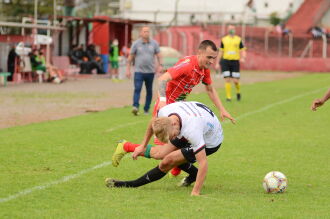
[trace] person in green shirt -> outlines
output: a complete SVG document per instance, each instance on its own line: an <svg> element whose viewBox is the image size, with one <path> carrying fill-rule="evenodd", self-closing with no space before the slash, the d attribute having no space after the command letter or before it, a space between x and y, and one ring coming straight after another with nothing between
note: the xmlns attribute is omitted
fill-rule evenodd
<svg viewBox="0 0 330 219"><path fill-rule="evenodd" d="M119 53L118 40L116 39L114 39L111 44L110 46L109 59L111 66L111 75L112 79L118 79L119 75L118 76L119 62Z"/></svg>

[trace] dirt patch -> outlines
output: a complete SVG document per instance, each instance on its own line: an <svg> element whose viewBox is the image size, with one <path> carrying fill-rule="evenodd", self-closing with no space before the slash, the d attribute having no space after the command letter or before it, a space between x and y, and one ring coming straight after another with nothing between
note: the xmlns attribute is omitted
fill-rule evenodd
<svg viewBox="0 0 330 219"><path fill-rule="evenodd" d="M90 112L102 111L111 108L132 105L133 84L133 80L125 80L121 82L112 82L107 75L92 75L89 77L70 79L64 83L60 84L43 83L43 84L34 83L14 84L10 84L6 87L0 86L0 102L1 106L0 111L0 128L7 128L9 127L65 118L83 114ZM284 73L244 72L241 81L243 85L259 82L277 80L299 76L303 73ZM223 87L224 83L222 78L213 77L215 88ZM197 86L193 92L204 92L204 86ZM145 92L143 89L140 103L144 103Z"/></svg>

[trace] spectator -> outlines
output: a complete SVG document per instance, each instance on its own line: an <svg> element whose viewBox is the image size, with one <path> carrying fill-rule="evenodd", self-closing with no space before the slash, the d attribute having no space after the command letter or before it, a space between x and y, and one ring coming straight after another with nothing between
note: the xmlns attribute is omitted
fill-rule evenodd
<svg viewBox="0 0 330 219"><path fill-rule="evenodd" d="M130 42L127 46L125 44L122 48L120 54L122 56L125 58L128 58L130 54L130 50L131 44Z"/></svg>
<svg viewBox="0 0 330 219"><path fill-rule="evenodd" d="M319 38L326 34L326 31L322 28L318 26L315 26L311 28L310 27L309 32L312 34L313 38Z"/></svg>
<svg viewBox="0 0 330 219"><path fill-rule="evenodd" d="M87 48L86 53L88 60L90 64L91 70L96 69L98 74L103 74L105 73L102 67L103 65L103 63L100 55L96 52L94 44L90 44Z"/></svg>
<svg viewBox="0 0 330 219"><path fill-rule="evenodd" d="M111 66L111 76L113 80L119 79L118 71L119 67L119 55L118 40L116 39L114 39L111 44L110 47L109 55L109 59Z"/></svg>
<svg viewBox="0 0 330 219"><path fill-rule="evenodd" d="M146 99L144 109L144 113L147 114L149 113L150 106L152 98L152 89L155 72L155 56L157 57L158 63L157 72L161 72L160 49L158 43L154 40L150 39L150 31L149 27L145 26L141 28L140 34L140 38L133 43L128 60L127 65L126 73L127 77L131 77L131 66L134 60L135 71L134 80L134 89L133 106L132 113L138 116L140 95L143 83L145 81L146 91Z"/></svg>
<svg viewBox="0 0 330 219"><path fill-rule="evenodd" d="M32 68L33 71L41 70L40 71L46 72L45 61L45 59L42 52L40 54L37 49L33 49L31 53L29 54Z"/></svg>
<svg viewBox="0 0 330 219"><path fill-rule="evenodd" d="M15 51L15 47L16 46L12 45L8 55L7 64L7 69L10 74L12 74L8 77L8 81L12 81L13 79L13 75L15 71L15 60L17 56L17 55Z"/></svg>
<svg viewBox="0 0 330 219"><path fill-rule="evenodd" d="M65 79L64 75L63 74L59 69L54 66L50 64L47 64L46 66L50 77L49 76L49 81L53 82L54 83L62 83Z"/></svg>
<svg viewBox="0 0 330 219"><path fill-rule="evenodd" d="M69 54L70 59L73 64L76 64L80 66L80 74L90 74L91 72L91 65L85 52L83 48L83 45L77 46L78 45L74 45L71 50Z"/></svg>

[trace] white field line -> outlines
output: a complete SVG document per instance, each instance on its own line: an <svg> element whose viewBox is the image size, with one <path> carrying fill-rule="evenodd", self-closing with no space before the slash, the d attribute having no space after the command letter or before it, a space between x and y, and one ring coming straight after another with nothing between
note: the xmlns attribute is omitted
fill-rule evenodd
<svg viewBox="0 0 330 219"><path fill-rule="evenodd" d="M48 183L23 190L12 195L8 196L4 198L0 198L0 203L8 202L9 201L20 197L31 193L39 190L43 190L48 188L54 185L60 184L79 177L85 174L95 170L101 168L111 165L111 161L107 161L93 167L86 169L74 174L66 176L58 180L52 181ZM321 88L316 90L301 94L281 101L270 104L255 111L250 112L243 114L240 116L235 119L238 120L258 113L263 112L271 108L282 104L287 103L308 95L320 92L327 88ZM145 122L144 119L143 121L139 121L125 124L106 130L106 132L111 132L116 130L122 128L140 123ZM229 121L225 121L224 123L229 123ZM210 198L212 197L207 197Z"/></svg>
<svg viewBox="0 0 330 219"><path fill-rule="evenodd" d="M50 187L54 185L60 184L66 182L70 180L78 177L85 174L97 169L107 166L111 164L111 161L107 161L90 168L86 169L74 174L66 176L58 180L57 180L37 186L27 189L21 191L13 195L11 195L5 198L0 198L0 203L6 202L31 193L35 191L42 190Z"/></svg>
<svg viewBox="0 0 330 219"><path fill-rule="evenodd" d="M312 94L317 93L321 91L326 89L327 87L323 88L322 88L312 91L308 92L298 95L292 97L281 101L276 102L272 104L270 104L257 110L249 112L242 114L234 119L239 120L246 117L259 113L263 112L269 109L282 104L290 102L295 100ZM309 103L306 104L306 108L308 108L312 102L312 98ZM228 123L231 121L227 120L222 124Z"/></svg>
<svg viewBox="0 0 330 219"><path fill-rule="evenodd" d="M105 130L105 132L111 132L118 129L127 127L133 125L134 125L145 122L144 120L139 120L141 121L138 121L130 123L123 124L116 127Z"/></svg>

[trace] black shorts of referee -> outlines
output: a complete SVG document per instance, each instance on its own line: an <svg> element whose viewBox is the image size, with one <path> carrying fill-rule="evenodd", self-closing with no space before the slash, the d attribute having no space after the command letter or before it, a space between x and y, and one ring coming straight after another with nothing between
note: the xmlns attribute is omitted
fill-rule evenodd
<svg viewBox="0 0 330 219"><path fill-rule="evenodd" d="M222 59L220 62L221 70L222 68L222 73L224 78L235 78L239 79L240 77L240 65L239 60L230 60Z"/></svg>

